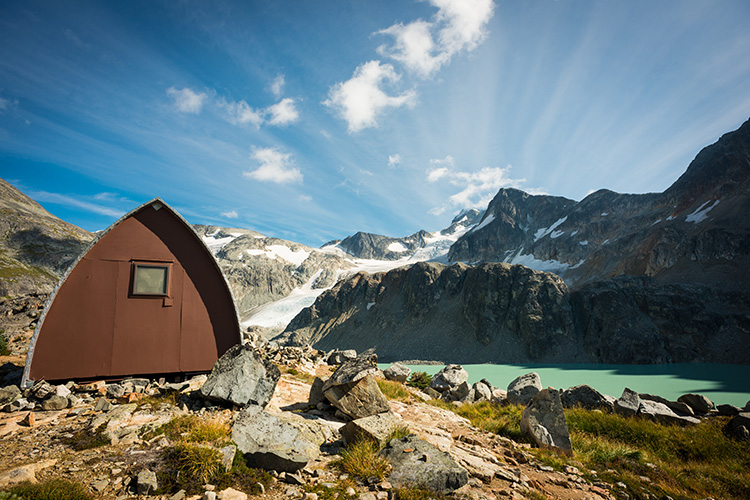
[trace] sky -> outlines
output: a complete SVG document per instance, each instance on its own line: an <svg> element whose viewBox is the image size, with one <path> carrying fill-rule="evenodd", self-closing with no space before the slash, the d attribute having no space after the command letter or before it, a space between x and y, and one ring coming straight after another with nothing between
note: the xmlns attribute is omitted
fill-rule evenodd
<svg viewBox="0 0 750 500"><path fill-rule="evenodd" d="M154 197L162 198L192 223L245 228L315 247L360 231L396 236L441 229L463 208L484 208L501 187L580 200L600 188L629 193L661 192L678 178L699 151L750 118L750 3L746 0L477 0L181 1L74 2L30 1L0 3L0 175L55 215L88 230L105 229L120 216Z"/></svg>

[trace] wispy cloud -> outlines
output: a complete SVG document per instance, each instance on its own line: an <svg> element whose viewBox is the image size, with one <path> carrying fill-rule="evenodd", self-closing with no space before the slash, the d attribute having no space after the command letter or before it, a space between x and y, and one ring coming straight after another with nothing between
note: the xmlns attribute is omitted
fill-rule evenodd
<svg viewBox="0 0 750 500"><path fill-rule="evenodd" d="M416 94L415 90L409 90L399 95L389 96L380 86L387 82L396 82L401 78L390 64L381 65L380 61L374 60L363 64L356 69L352 78L344 82L337 83L329 90L329 97L323 104L335 110L341 117L347 121L349 132L356 132L365 128L377 126L377 119L382 112L388 108L397 108L403 106L413 106L416 102Z"/></svg>
<svg viewBox="0 0 750 500"><path fill-rule="evenodd" d="M224 98L222 98L217 101L217 106L225 111L225 118L231 123L235 125L242 125L251 124L260 127L264 120L262 112L255 109L248 105L247 101L241 100L236 102L228 101Z"/></svg>
<svg viewBox="0 0 750 500"><path fill-rule="evenodd" d="M73 207L97 214L114 217L119 217L123 215L125 211L111 207L88 201L79 196L72 196L58 193L54 193L43 191L27 191L26 194L39 202L46 202L69 207ZM95 195L93 199L97 199Z"/></svg>
<svg viewBox="0 0 750 500"><path fill-rule="evenodd" d="M401 163L401 158L400 154L395 154L393 155L389 155L388 160L388 167L390 168L394 168Z"/></svg>
<svg viewBox="0 0 750 500"><path fill-rule="evenodd" d="M234 210L230 210L232 211L222 212L220 215L223 217L230 219L234 219L238 218L238 212Z"/></svg>
<svg viewBox="0 0 750 500"><path fill-rule="evenodd" d="M277 98L281 97L285 83L285 78L283 74L278 74L274 80L271 84L270 89L273 94Z"/></svg>
<svg viewBox="0 0 750 500"><path fill-rule="evenodd" d="M244 176L263 182L272 182L280 184L302 182L303 176L299 169L295 167L292 159L291 154L281 152L273 148L255 148L250 156L261 165L255 170L243 173Z"/></svg>
<svg viewBox="0 0 750 500"><path fill-rule="evenodd" d="M312 201L312 196L304 194L300 194L298 197L298 201L305 203L308 203Z"/></svg>
<svg viewBox="0 0 750 500"><path fill-rule="evenodd" d="M5 111L8 107L9 106L9 102L7 99L1 98L0 99L0 111Z"/></svg>
<svg viewBox="0 0 750 500"><path fill-rule="evenodd" d="M438 215L444 212L449 208L484 208L500 188L507 187L521 188L526 179L515 179L508 176L511 166L503 168L497 167L484 167L478 171L472 172L455 170L455 159L448 155L445 159L430 159L430 167L427 172L427 179L431 184L442 180L461 189L449 197L447 202L430 210L431 214Z"/></svg>
<svg viewBox="0 0 750 500"><path fill-rule="evenodd" d="M173 104L177 110L184 113L199 114L203 107L204 103L208 97L206 93L197 92L189 88L178 89L174 87L170 87L167 91L167 95L173 99Z"/></svg>

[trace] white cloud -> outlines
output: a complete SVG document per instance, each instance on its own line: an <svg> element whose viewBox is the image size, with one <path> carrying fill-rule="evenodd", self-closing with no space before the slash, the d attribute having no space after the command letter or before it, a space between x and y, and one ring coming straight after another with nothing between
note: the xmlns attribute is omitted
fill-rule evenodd
<svg viewBox="0 0 750 500"><path fill-rule="evenodd" d="M1 98L0 99L0 111L3 111L7 109L9 104L9 102L7 99Z"/></svg>
<svg viewBox="0 0 750 500"><path fill-rule="evenodd" d="M278 103L268 107L266 111L271 116L268 122L272 125L287 125L298 121L299 115L295 105L295 100L291 98L284 98Z"/></svg>
<svg viewBox="0 0 750 500"><path fill-rule="evenodd" d="M389 155L388 160L388 167L393 168L395 167L401 163L401 159L400 154L396 154L394 155Z"/></svg>
<svg viewBox="0 0 750 500"><path fill-rule="evenodd" d="M285 84L285 79L284 75L280 74L275 78L270 87L272 93L278 98L282 95Z"/></svg>
<svg viewBox="0 0 750 500"><path fill-rule="evenodd" d="M234 210L230 210L232 211L222 212L220 215L226 218L233 219L238 218L238 213Z"/></svg>
<svg viewBox="0 0 750 500"><path fill-rule="evenodd" d="M243 173L244 176L265 182L272 182L281 184L288 183L302 182L303 176L299 169L293 167L293 162L290 154L281 152L272 148L255 148L250 156L261 165L255 170Z"/></svg>
<svg viewBox="0 0 750 500"><path fill-rule="evenodd" d="M312 196L303 194L300 194L298 197L298 201L308 203L312 201Z"/></svg>
<svg viewBox="0 0 750 500"><path fill-rule="evenodd" d="M401 23L395 24L376 33L394 36L393 46L381 45L378 49L378 53L401 63L410 71L424 78L430 77L451 59L453 55L465 49L470 51L476 48L487 35L487 24L493 15L494 5L492 0L430 0L431 4L439 9L432 22L418 20L405 25Z"/></svg>
<svg viewBox="0 0 750 500"><path fill-rule="evenodd" d="M332 108L347 122L349 132L356 132L365 128L377 126L377 119L382 112L388 108L397 108L403 106L413 106L416 100L416 91L410 90L395 96L389 95L379 87L386 82L397 82L400 77L390 64L381 65L380 61L374 60L363 64L356 69L352 78L347 81L338 83L329 90L329 97L323 104Z"/></svg>
<svg viewBox="0 0 750 500"><path fill-rule="evenodd" d="M390 47L382 45L378 48L378 52L385 57L389 57L401 63L408 69L426 78L439 69L446 60L446 54L438 52L430 30L434 24L420 20L404 25L399 23L376 33L391 35L395 38L394 46Z"/></svg>
<svg viewBox="0 0 750 500"><path fill-rule="evenodd" d="M507 176L511 166L503 168L497 167L486 167L474 172L457 171L453 169L455 161L452 157L448 156L442 160L430 160L431 167L428 171L427 178L429 182L436 182L442 179L461 189L448 198L448 203L430 210L430 214L437 215L444 212L448 207L471 208L483 208L487 206L498 190L504 187L521 188L526 179L514 179Z"/></svg>
<svg viewBox="0 0 750 500"><path fill-rule="evenodd" d="M235 125L242 125L250 123L259 128L264 121L263 114L264 113L249 106L246 101L242 100L237 102L228 101L223 98L216 104L227 112L226 119L231 123Z"/></svg>
<svg viewBox="0 0 750 500"><path fill-rule="evenodd" d="M184 113L199 114L201 111L208 94L196 92L189 88L177 89L174 87L170 87L167 91L167 95L171 97L177 110Z"/></svg>
<svg viewBox="0 0 750 500"><path fill-rule="evenodd" d="M71 196L57 193L53 193L42 191L28 191L26 194L38 202L46 202L81 209L85 211L96 213L102 215L113 217L119 217L123 215L125 211L118 209L87 201L80 196Z"/></svg>

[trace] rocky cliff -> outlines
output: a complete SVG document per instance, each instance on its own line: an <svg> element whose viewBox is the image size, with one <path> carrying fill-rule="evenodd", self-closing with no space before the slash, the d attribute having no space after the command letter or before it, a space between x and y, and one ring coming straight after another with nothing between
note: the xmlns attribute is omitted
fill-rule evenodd
<svg viewBox="0 0 750 500"><path fill-rule="evenodd" d="M0 178L0 296L16 296L25 294L50 293L67 268L86 247L93 237L91 233L59 219L45 210L37 203Z"/></svg>
<svg viewBox="0 0 750 500"><path fill-rule="evenodd" d="M490 203L481 223L461 237L450 249L449 261L496 261L523 264L538 269L557 273L574 287L620 275L647 275L663 283L701 283L743 290L750 286L750 212L750 120L739 129L724 135L714 144L703 149L690 164L686 172L665 192L635 195L602 190L593 193L579 202L557 197L532 195L513 189L502 189Z"/></svg>
<svg viewBox="0 0 750 500"><path fill-rule="evenodd" d="M474 267L461 264L420 263L385 273L361 273L341 282L320 296L314 305L302 311L277 340L294 345L312 345L318 349L349 348L360 350L375 348L383 361L413 359L462 363L587 362L621 363L708 362L748 363L750 352L750 292L720 291L704 285L661 285L649 277L616 279L589 285L571 293L558 276L517 265L489 263Z"/></svg>

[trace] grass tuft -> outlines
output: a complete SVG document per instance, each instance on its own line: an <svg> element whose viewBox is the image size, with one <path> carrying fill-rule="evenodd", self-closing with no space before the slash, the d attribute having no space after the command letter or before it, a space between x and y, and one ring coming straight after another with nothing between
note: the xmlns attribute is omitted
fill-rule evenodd
<svg viewBox="0 0 750 500"><path fill-rule="evenodd" d="M394 500L445 500L449 497L439 492L436 492L425 486L421 485L414 485L416 486L411 486L396 488L394 491Z"/></svg>
<svg viewBox="0 0 750 500"><path fill-rule="evenodd" d="M64 440L64 443L72 447L75 451L79 451L96 448L109 445L111 441L104 431L104 425L97 427L93 432L86 429L80 430L71 437Z"/></svg>
<svg viewBox="0 0 750 500"><path fill-rule="evenodd" d="M159 475L159 482L164 490L171 492L183 489L189 493L198 493L202 491L202 485L212 482L222 471L221 457L218 450L204 446L185 443L180 443L165 450L162 456L162 469Z"/></svg>
<svg viewBox="0 0 750 500"><path fill-rule="evenodd" d="M60 479L53 479L48 481L37 483L23 482L7 489L7 493L26 500L93 500L93 497L81 483L68 481ZM8 499L11 500L13 497L9 495Z"/></svg>
<svg viewBox="0 0 750 500"><path fill-rule="evenodd" d="M402 424L395 427L389 434L385 441L386 444L390 442L391 440L396 439L401 439L408 436L412 434L409 428L405 425Z"/></svg>
<svg viewBox="0 0 750 500"><path fill-rule="evenodd" d="M390 465L388 461L378 453L380 450L378 444L370 440L362 439L351 444L342 452L341 457L335 464L340 470L353 476L357 476L366 479L371 477L375 477L381 480L390 472Z"/></svg>
<svg viewBox="0 0 750 500"><path fill-rule="evenodd" d="M405 389L401 383L395 381L391 381L383 379L376 379L378 386L385 397L389 399L406 402L410 401L412 397L410 393Z"/></svg>
<svg viewBox="0 0 750 500"><path fill-rule="evenodd" d="M174 418L160 429L167 437L174 441L182 441L192 443L211 443L218 446L228 444L231 439L231 429L227 423L216 419L202 419L196 415L180 415Z"/></svg>

